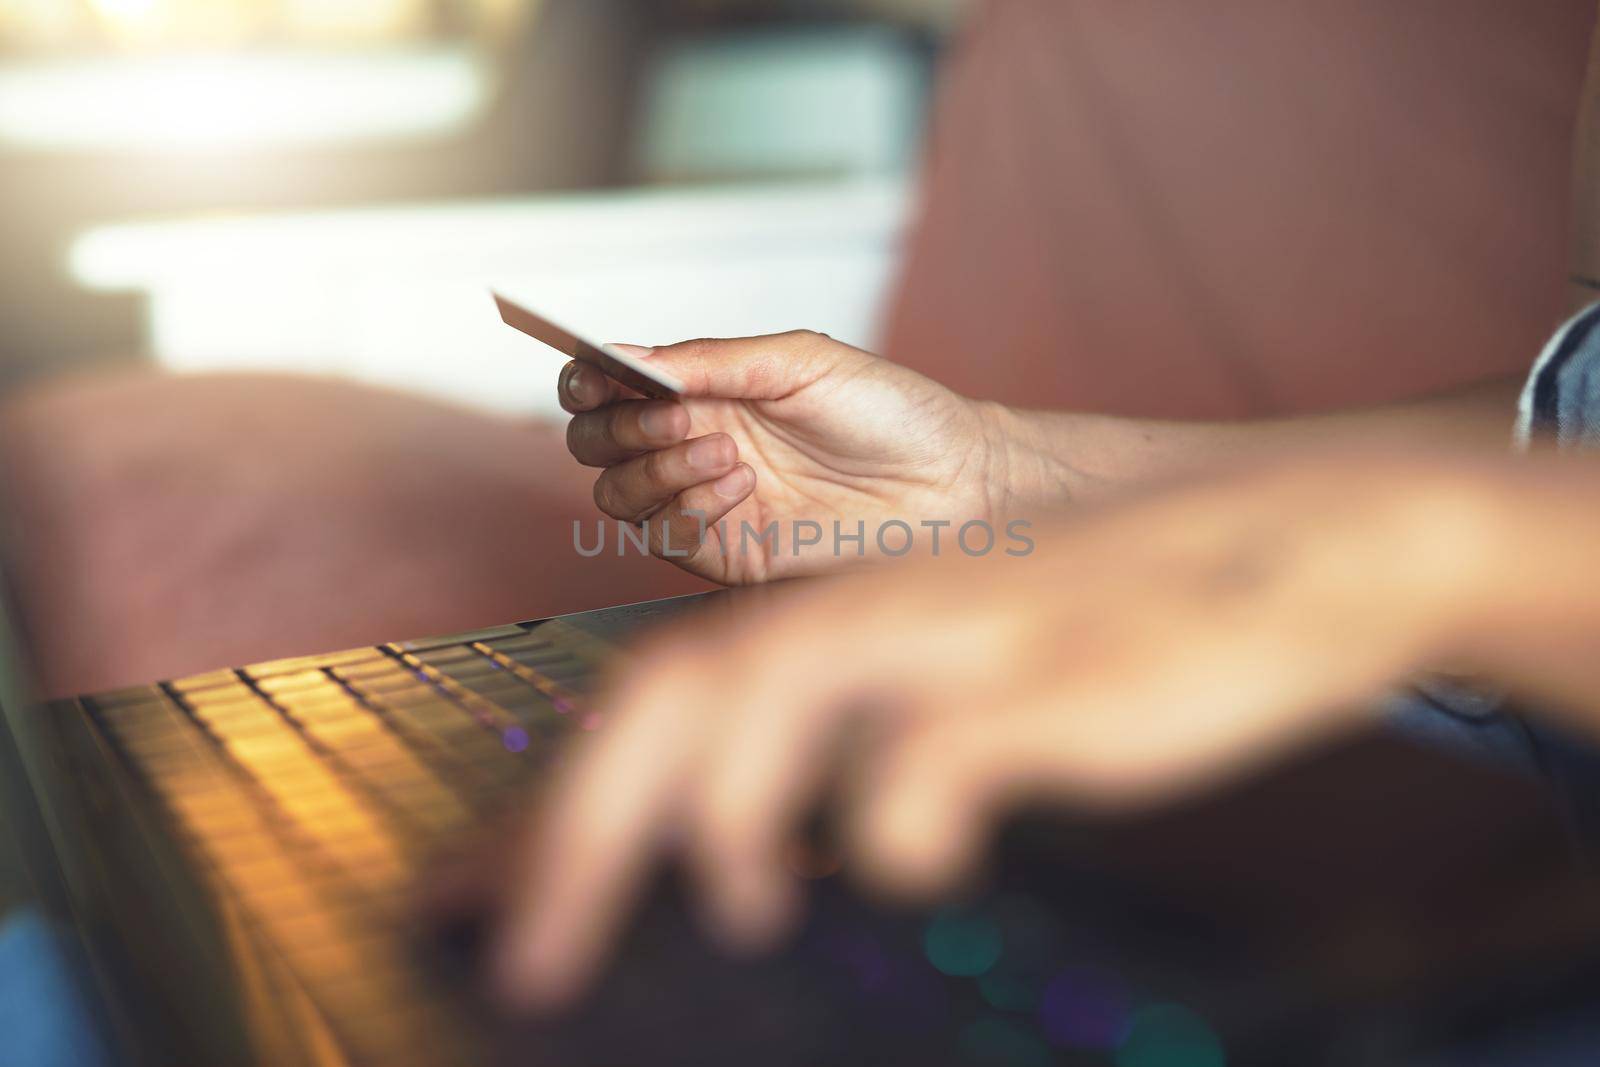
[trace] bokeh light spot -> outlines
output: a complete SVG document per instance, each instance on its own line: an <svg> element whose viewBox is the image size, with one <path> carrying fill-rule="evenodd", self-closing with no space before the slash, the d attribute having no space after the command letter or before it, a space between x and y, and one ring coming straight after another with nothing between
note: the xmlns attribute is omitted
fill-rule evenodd
<svg viewBox="0 0 1600 1067"><path fill-rule="evenodd" d="M1053 1044L1075 1049L1108 1051L1117 1047L1129 1035L1132 1022L1130 998L1125 986L1116 976L1091 968L1071 968L1060 973L1047 984L1040 997L1039 1016L1046 1035Z"/></svg>
<svg viewBox="0 0 1600 1067"><path fill-rule="evenodd" d="M841 936L834 941L833 954L844 963L863 991L872 992L882 989L890 979L888 962L881 948L875 940L866 936Z"/></svg>
<svg viewBox="0 0 1600 1067"><path fill-rule="evenodd" d="M1219 1038L1198 1014L1180 1005L1158 1004L1141 1009L1134 1014L1132 1028L1116 1054L1116 1067L1225 1067L1225 1057Z"/></svg>
<svg viewBox="0 0 1600 1067"><path fill-rule="evenodd" d="M973 1061L1010 1067L1049 1067L1054 1061L1048 1046L1036 1036L1015 1023L999 1017L987 1017L967 1024L962 1030L960 1040L964 1051Z"/></svg>
<svg viewBox="0 0 1600 1067"><path fill-rule="evenodd" d="M1039 985L1024 976L992 969L978 979L980 994L986 1003L999 1010L1019 1012L1032 1012L1037 1005L1039 998Z"/></svg>
<svg viewBox="0 0 1600 1067"><path fill-rule="evenodd" d="M1000 931L992 920L982 915L952 910L940 914L929 924L923 939L924 951L930 963L942 973L954 977L978 977L989 971L1000 958L1003 946Z"/></svg>

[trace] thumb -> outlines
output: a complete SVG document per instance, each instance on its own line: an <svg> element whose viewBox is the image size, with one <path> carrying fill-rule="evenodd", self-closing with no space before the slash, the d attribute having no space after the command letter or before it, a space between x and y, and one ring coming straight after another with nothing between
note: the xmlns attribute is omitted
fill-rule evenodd
<svg viewBox="0 0 1600 1067"><path fill-rule="evenodd" d="M642 356L647 351L651 363L675 375L685 384L687 396L753 400L777 400L799 391L839 368L871 360L876 357L815 332L805 330L750 338L698 339L648 350L622 345L614 346Z"/></svg>

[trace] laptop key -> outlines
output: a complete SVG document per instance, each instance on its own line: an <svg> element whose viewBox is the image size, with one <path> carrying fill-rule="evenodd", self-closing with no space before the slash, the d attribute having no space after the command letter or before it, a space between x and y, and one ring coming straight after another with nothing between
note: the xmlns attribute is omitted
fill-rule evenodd
<svg viewBox="0 0 1600 1067"><path fill-rule="evenodd" d="M521 626L507 625L459 634L394 643L386 646L398 652L416 652L439 648L448 645L460 645L500 638L521 636L527 633Z"/></svg>
<svg viewBox="0 0 1600 1067"><path fill-rule="evenodd" d="M441 676L423 669L410 669L405 675L373 680L362 683L364 692L382 693L387 700L387 694L396 694L420 689L431 692L437 697L446 693L441 684Z"/></svg>
<svg viewBox="0 0 1600 1067"><path fill-rule="evenodd" d="M370 710L354 698L348 697L344 700L321 702L307 705L293 704L286 708L285 715L289 720L303 725L309 730L312 724L333 724L347 722L370 714Z"/></svg>
<svg viewBox="0 0 1600 1067"><path fill-rule="evenodd" d="M105 726L105 734L115 745L129 752L143 752L170 751L188 747L211 748L209 740L193 722L186 719L152 719L133 722L110 723Z"/></svg>
<svg viewBox="0 0 1600 1067"><path fill-rule="evenodd" d="M558 668L569 665L576 665L579 669L588 670L582 664L569 654L559 649L531 649L524 651L500 652L496 654L511 663L537 671L543 671L553 668Z"/></svg>
<svg viewBox="0 0 1600 1067"><path fill-rule="evenodd" d="M240 701L221 704L203 704L192 708L194 719L208 728L224 724L266 719L271 720L281 720L278 710L258 699L253 701Z"/></svg>
<svg viewBox="0 0 1600 1067"><path fill-rule="evenodd" d="M364 647L330 653L283 659L259 664L246 668L246 673L253 678L263 678L274 675L299 672L309 668L325 668L337 666L347 666L387 658L381 648L374 647Z"/></svg>
<svg viewBox="0 0 1600 1067"><path fill-rule="evenodd" d="M470 645L453 645L417 652L411 654L416 660L432 666L441 667L462 662L481 661L485 658Z"/></svg>
<svg viewBox="0 0 1600 1067"><path fill-rule="evenodd" d="M229 669L209 672L172 681L170 685L172 689L180 693L196 692L240 683L236 671Z"/></svg>
<svg viewBox="0 0 1600 1067"><path fill-rule="evenodd" d="M353 748L389 743L393 735L380 723L369 717L351 716L335 720L316 720L305 723L306 732L337 754Z"/></svg>
<svg viewBox="0 0 1600 1067"><path fill-rule="evenodd" d="M485 657L479 657L472 661L451 664L438 668L441 675L464 684L489 679L515 677L505 667Z"/></svg>
<svg viewBox="0 0 1600 1067"><path fill-rule="evenodd" d="M292 726L275 714L264 714L260 716L242 716L225 719L207 724L211 731L225 742L276 737L298 742L298 736Z"/></svg>
<svg viewBox="0 0 1600 1067"><path fill-rule="evenodd" d="M297 672L276 675L264 678L256 683L260 691L270 696L284 695L292 698L295 694L320 689L338 689L337 684L326 673L319 669L310 669Z"/></svg>
<svg viewBox="0 0 1600 1067"><path fill-rule="evenodd" d="M155 686L136 686L97 694L84 701L91 707L102 711L126 706L153 703L171 704L171 700L166 692Z"/></svg>
<svg viewBox="0 0 1600 1067"><path fill-rule="evenodd" d="M351 680L378 677L399 673L409 673L409 669L400 661L392 657L385 655L380 659L352 664L335 666L332 673L341 679Z"/></svg>
<svg viewBox="0 0 1600 1067"><path fill-rule="evenodd" d="M553 642L546 636L535 630L514 636L490 639L477 642L477 644L496 651L506 651L553 647Z"/></svg>
<svg viewBox="0 0 1600 1067"><path fill-rule="evenodd" d="M481 698L497 705L503 701L516 702L526 695L530 698L539 698L539 689L528 680L506 671L499 671L481 676L457 679L458 683Z"/></svg>

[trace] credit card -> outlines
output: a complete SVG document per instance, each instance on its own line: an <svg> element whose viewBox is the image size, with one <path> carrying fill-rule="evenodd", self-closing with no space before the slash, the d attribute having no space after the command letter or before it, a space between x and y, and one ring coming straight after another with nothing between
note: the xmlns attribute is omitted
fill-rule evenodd
<svg viewBox="0 0 1600 1067"><path fill-rule="evenodd" d="M574 359L596 368L611 379L646 396L670 400L681 399L685 392L685 383L669 373L618 349L584 339L525 307L498 293L492 293L502 319L508 325Z"/></svg>

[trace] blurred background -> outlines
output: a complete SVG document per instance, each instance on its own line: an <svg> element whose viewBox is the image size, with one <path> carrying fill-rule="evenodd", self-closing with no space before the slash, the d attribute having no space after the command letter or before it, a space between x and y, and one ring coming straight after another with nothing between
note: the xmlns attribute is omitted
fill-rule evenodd
<svg viewBox="0 0 1600 1067"><path fill-rule="evenodd" d="M970 12L953 0L0 0L0 389L39 383L0 419L9 570L45 693L64 696L241 663L647 599L697 588L664 564L573 556L571 521L594 518L588 480L562 449L552 387L563 361L498 323L486 290L495 286L598 340L649 344L808 327L882 351L883 312L914 210L935 72ZM1570 140L1594 0L1110 4L1015 0L987 4L947 85L943 164L926 175L930 204L890 352L967 391L1037 406L1200 417L1272 414L1396 398L1526 368L1561 312ZM1407 1047L1411 1026L1499 1025L1454 990L1437 1005L1421 978L1457 971L1484 991L1548 968L1519 944L1593 945L1593 886L1547 893L1569 860L1543 797L1520 782L1432 779L1407 755L1389 772L1292 783L1301 806L1250 799L1258 833L1230 812L1210 838L1178 825L1146 848L1161 878L1215 880L1210 898L1277 928L1277 940L1319 953L1356 1004L1396 989L1412 1000L1328 1052L1328 1063L1397 1063L1362 1048ZM1311 832L1328 808L1347 832L1344 852ZM1357 910L1350 923L1317 912L1331 895ZM1537 1062L1523 1054L1443 1063Z"/></svg>
<svg viewBox="0 0 1600 1067"><path fill-rule="evenodd" d="M0 339L6 385L95 365L146 361L177 370L282 370L339 375L509 413L555 413L548 385L561 364L497 324L483 290L494 284L600 339L645 342L812 327L870 345L903 223L926 115L933 63L958 17L956 0L157 0L2 0L0 17Z"/></svg>

